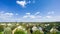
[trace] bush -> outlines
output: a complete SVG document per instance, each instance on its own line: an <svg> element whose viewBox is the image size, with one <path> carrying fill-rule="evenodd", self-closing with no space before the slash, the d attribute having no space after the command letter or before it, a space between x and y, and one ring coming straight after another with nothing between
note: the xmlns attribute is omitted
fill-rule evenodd
<svg viewBox="0 0 60 34"><path fill-rule="evenodd" d="M0 32L0 34L3 34L3 32Z"/></svg>
<svg viewBox="0 0 60 34"><path fill-rule="evenodd" d="M17 26L16 25L13 25L10 27L13 31Z"/></svg>
<svg viewBox="0 0 60 34"><path fill-rule="evenodd" d="M11 28L8 27L4 29L4 34L12 34Z"/></svg>
<svg viewBox="0 0 60 34"><path fill-rule="evenodd" d="M34 34L44 34L38 30L34 32L32 33Z"/></svg>
<svg viewBox="0 0 60 34"><path fill-rule="evenodd" d="M16 34L26 34L25 31L21 30L18 30L18 29L13 33Z"/></svg>
<svg viewBox="0 0 60 34"><path fill-rule="evenodd" d="M4 31L4 26L2 25L0 25L0 32Z"/></svg>
<svg viewBox="0 0 60 34"><path fill-rule="evenodd" d="M60 30L59 32L56 33L59 34L60 34Z"/></svg>

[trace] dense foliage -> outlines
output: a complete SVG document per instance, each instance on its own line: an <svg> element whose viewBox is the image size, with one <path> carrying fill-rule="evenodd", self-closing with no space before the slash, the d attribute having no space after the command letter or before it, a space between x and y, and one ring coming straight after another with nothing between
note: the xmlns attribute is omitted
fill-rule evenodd
<svg viewBox="0 0 60 34"><path fill-rule="evenodd" d="M22 30L18 30L18 29L13 33L16 34L24 34L26 33Z"/></svg>
<svg viewBox="0 0 60 34"><path fill-rule="evenodd" d="M32 30L32 34L60 34L60 23L20 23L22 24L19 23L5 23L5 25L1 25L4 23L0 24L0 34L12 34L12 31L19 26L22 26L20 30L20 27L19 29L15 29L17 30L13 33L16 34L31 34L30 29L30 28L33 29L31 28L35 26L36 27L35 30L37 28L39 30L33 31ZM42 32L41 29L38 28L41 27L42 27ZM6 25L8 24L9 26ZM26 30L21 30L24 29ZM10 24L12 25L9 25ZM53 29L52 30L52 28L53 28Z"/></svg>
<svg viewBox="0 0 60 34"><path fill-rule="evenodd" d="M44 34L38 30L34 32L32 33L34 34Z"/></svg>
<svg viewBox="0 0 60 34"><path fill-rule="evenodd" d="M4 34L12 34L11 28L7 27L4 29Z"/></svg>
<svg viewBox="0 0 60 34"><path fill-rule="evenodd" d="M4 31L4 26L2 25L0 25L0 32Z"/></svg>

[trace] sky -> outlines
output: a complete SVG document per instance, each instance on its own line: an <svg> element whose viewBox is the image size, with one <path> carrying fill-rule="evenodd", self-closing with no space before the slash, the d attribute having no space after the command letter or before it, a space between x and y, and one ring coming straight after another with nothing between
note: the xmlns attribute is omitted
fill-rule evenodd
<svg viewBox="0 0 60 34"><path fill-rule="evenodd" d="M49 22L60 21L60 0L0 0L0 22Z"/></svg>

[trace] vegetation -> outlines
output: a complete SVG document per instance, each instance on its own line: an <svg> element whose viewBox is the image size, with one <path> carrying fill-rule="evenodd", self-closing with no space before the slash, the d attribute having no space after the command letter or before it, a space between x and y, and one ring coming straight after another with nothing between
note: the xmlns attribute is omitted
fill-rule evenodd
<svg viewBox="0 0 60 34"><path fill-rule="evenodd" d="M42 32L39 30L34 31L32 34L46 34L44 33L49 34L60 34L60 22L44 22L46 23L42 22L41 23L39 22L1 22L0 25L0 34L12 34L12 31L19 26L22 26L24 30L25 27L25 31L21 29L18 30L17 28L14 33L15 34L28 34L26 33L31 34L30 30L31 26L36 26L37 28L42 27L43 31L42 29L43 32ZM53 28L53 30L51 29ZM52 33L51 31L52 30ZM56 31L55 32L55 30L56 30Z"/></svg>
<svg viewBox="0 0 60 34"><path fill-rule="evenodd" d="M7 26L4 30L4 34L12 34L12 32L10 28L8 27Z"/></svg>
<svg viewBox="0 0 60 34"><path fill-rule="evenodd" d="M13 33L16 34L24 34L26 33L22 30L17 30Z"/></svg>
<svg viewBox="0 0 60 34"><path fill-rule="evenodd" d="M4 26L2 25L0 25L0 31L1 33L4 29Z"/></svg>
<svg viewBox="0 0 60 34"><path fill-rule="evenodd" d="M38 30L34 32L32 33L34 34L44 34L40 31Z"/></svg>

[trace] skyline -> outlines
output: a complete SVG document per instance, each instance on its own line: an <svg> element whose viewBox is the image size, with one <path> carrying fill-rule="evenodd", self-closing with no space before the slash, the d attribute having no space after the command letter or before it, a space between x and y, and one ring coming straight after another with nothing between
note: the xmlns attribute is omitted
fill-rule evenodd
<svg viewBox="0 0 60 34"><path fill-rule="evenodd" d="M60 0L0 0L0 22L47 22L60 21Z"/></svg>

